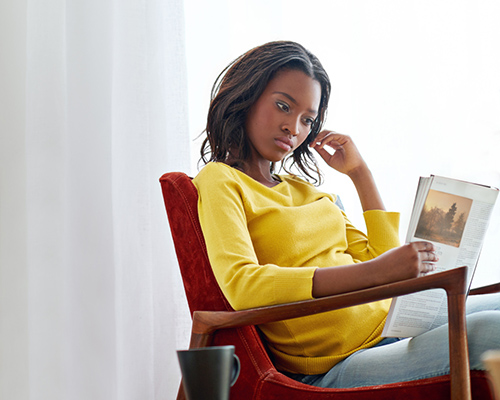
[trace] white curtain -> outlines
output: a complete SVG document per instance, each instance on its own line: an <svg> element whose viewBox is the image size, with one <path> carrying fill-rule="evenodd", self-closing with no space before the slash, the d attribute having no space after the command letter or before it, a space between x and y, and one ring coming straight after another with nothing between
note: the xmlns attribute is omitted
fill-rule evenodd
<svg viewBox="0 0 500 400"><path fill-rule="evenodd" d="M184 18L182 0L5 0L0 3L0 343L0 398L8 400L63 399L174 399L179 380L175 349L188 346L189 318L172 245L158 179L162 173L174 170L189 172L189 139L187 123L186 71L184 51Z"/></svg>

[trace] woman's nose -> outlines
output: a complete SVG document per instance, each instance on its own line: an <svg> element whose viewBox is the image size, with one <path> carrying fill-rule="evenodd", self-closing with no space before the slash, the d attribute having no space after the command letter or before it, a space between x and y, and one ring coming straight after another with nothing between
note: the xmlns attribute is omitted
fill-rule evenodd
<svg viewBox="0 0 500 400"><path fill-rule="evenodd" d="M292 119L294 120L290 120L285 123L283 128L285 131L293 136L298 136L300 132L300 121L298 120Z"/></svg>

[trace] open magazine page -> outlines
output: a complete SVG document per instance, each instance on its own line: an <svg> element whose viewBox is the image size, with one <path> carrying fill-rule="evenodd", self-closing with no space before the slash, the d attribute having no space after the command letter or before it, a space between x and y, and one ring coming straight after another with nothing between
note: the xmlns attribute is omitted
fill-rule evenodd
<svg viewBox="0 0 500 400"><path fill-rule="evenodd" d="M407 236L407 242L426 240L435 244L439 259L434 273L462 266L468 266L468 285L470 286L494 204L498 194L498 189L436 176L421 178L419 184ZM444 289L435 289L403 296L393 299L382 337L408 337L415 336L447 322L447 299Z"/></svg>

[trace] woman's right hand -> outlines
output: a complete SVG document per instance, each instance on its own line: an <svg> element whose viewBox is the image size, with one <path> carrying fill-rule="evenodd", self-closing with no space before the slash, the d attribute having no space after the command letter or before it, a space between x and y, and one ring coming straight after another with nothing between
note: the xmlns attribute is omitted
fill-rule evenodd
<svg viewBox="0 0 500 400"><path fill-rule="evenodd" d="M435 251L435 247L432 243L424 241L414 242L389 250L371 261L374 267L378 269L382 282L387 283L422 276L435 270L435 262L439 261Z"/></svg>

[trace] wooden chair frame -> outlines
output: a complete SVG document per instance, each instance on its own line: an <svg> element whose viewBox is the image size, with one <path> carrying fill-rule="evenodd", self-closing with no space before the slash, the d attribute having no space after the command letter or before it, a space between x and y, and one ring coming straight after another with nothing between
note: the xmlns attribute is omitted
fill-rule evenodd
<svg viewBox="0 0 500 400"><path fill-rule="evenodd" d="M471 399L471 391L465 311L467 267L461 267L425 276L361 290L306 301L238 311L192 311L193 322L192 326L190 348L198 348L212 345L215 333L220 330L252 326L306 316L385 299L429 289L442 289L446 291L448 307L450 371L451 395L452 400ZM176 186L175 194L180 196L182 200L179 204L173 202L174 208L184 208L180 203L193 200L193 187L189 186L188 194L177 188L177 179L183 179L183 173L169 173L161 178L162 186L168 181ZM202 247L204 243L197 219L196 210L192 210L192 204L188 212L192 225L187 230L193 229ZM480 294L500 292L500 283L471 290L469 294ZM186 238L180 225L176 224L176 233L181 237L179 244ZM181 400L185 399L181 381L177 399ZM163 187L165 199L170 195ZM189 262L189 257L183 257L183 263ZM206 254L200 262L207 263ZM171 217L167 205L167 214Z"/></svg>
<svg viewBox="0 0 500 400"><path fill-rule="evenodd" d="M312 300L280 305L240 311L194 311L190 348L196 348L210 346L212 337L217 330L229 328L236 328L251 325L256 325L306 316L380 300L399 296L424 290L441 288L445 290L447 295L449 332L451 392L451 400L471 400L471 394L465 313L465 303L467 290L466 285L467 267L459 267L451 270L413 279L406 280L371 288ZM497 292L500 287L500 283L471 291L471 294L481 294ZM185 399L181 383L178 400Z"/></svg>

